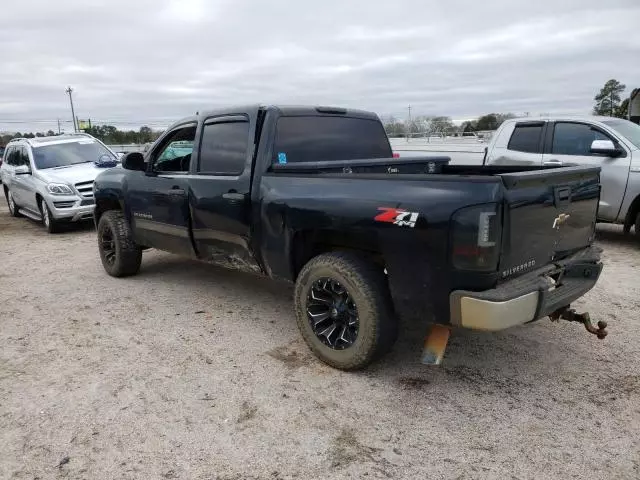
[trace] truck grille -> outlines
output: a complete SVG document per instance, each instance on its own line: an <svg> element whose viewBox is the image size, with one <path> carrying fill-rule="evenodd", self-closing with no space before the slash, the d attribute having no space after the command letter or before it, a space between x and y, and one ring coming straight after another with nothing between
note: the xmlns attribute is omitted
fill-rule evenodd
<svg viewBox="0 0 640 480"><path fill-rule="evenodd" d="M90 182L83 182L75 184L75 186L78 191L83 198L92 199L93 199L93 181L88 181Z"/></svg>

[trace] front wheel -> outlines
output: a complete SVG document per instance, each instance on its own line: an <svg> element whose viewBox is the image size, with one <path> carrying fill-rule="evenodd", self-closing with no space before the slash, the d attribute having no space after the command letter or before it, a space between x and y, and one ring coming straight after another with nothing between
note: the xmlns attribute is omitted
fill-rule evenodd
<svg viewBox="0 0 640 480"><path fill-rule="evenodd" d="M5 193L6 193L6 198L10 214L13 217L19 217L21 216L19 212L11 191L7 189Z"/></svg>
<svg viewBox="0 0 640 480"><path fill-rule="evenodd" d="M42 219L43 224L49 233L56 233L60 231L59 223L55 219L52 215L44 199L40 199L40 207Z"/></svg>
<svg viewBox="0 0 640 480"><path fill-rule="evenodd" d="M116 277L121 277L135 275L139 270L141 262L142 250L134 241L131 229L122 212L120 211L111 210L104 213L100 218L97 230L99 251L102 263L104 268L109 275Z"/></svg>
<svg viewBox="0 0 640 480"><path fill-rule="evenodd" d="M298 326L305 341L319 359L336 368L344 370L354 370L363 368L390 350L397 338L397 325L384 272L374 264L350 253L335 252L317 256L304 266L297 279L294 296Z"/></svg>

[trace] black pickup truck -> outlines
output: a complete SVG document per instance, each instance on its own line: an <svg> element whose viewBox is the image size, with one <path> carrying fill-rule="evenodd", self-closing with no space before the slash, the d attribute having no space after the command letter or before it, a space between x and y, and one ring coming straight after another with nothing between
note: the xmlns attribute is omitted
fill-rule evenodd
<svg viewBox="0 0 640 480"><path fill-rule="evenodd" d="M126 154L122 167L100 173L94 184L99 252L106 272L117 277L137 274L144 248L155 248L295 283L294 298L298 326L307 344L321 360L340 369L358 369L390 349L396 338L399 319L451 327L498 330L549 316L580 321L601 337L605 329L591 326L587 314L576 314L568 305L594 287L601 271L600 250L592 245L600 190L599 168L583 167L556 168L499 166L452 166L446 158L395 158L380 120L375 114L341 108L254 106L203 112L173 124L147 152ZM439 364L448 335L433 341L425 361Z"/></svg>

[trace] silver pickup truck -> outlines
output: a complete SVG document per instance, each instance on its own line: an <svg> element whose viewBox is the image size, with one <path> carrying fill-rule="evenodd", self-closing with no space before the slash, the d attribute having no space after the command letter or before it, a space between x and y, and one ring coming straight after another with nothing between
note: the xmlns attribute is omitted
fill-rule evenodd
<svg viewBox="0 0 640 480"><path fill-rule="evenodd" d="M473 163L489 165L545 165L551 167L578 165L600 166L602 191L598 212L598 222L623 224L626 234L635 224L635 232L640 238L640 126L627 120L609 117L581 116L559 116L539 118L526 117L506 120L493 135L486 147L479 143L426 145L423 150L414 143L409 143L411 150L400 142L392 146L401 157L422 154L445 155L451 157L453 163Z"/></svg>

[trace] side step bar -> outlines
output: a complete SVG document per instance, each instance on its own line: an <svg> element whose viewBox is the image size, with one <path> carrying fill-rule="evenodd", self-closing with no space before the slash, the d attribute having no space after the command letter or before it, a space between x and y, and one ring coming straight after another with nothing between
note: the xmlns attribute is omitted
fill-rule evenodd
<svg viewBox="0 0 640 480"><path fill-rule="evenodd" d="M42 221L42 216L38 214L36 214L28 210L22 209L18 209L18 212L22 215L31 219L35 221Z"/></svg>

